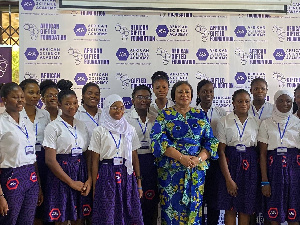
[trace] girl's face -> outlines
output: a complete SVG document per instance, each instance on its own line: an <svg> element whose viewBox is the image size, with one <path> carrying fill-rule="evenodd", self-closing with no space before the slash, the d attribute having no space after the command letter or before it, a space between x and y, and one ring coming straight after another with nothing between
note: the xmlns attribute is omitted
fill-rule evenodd
<svg viewBox="0 0 300 225"><path fill-rule="evenodd" d="M169 89L168 82L166 80L160 79L156 81L155 81L153 85L153 91L156 97L156 98L161 99L167 98L165 97L167 96Z"/></svg>
<svg viewBox="0 0 300 225"><path fill-rule="evenodd" d="M91 107L97 107L100 101L100 89L95 86L89 86L86 91L82 96L83 102L83 104L88 106Z"/></svg>
<svg viewBox="0 0 300 225"><path fill-rule="evenodd" d="M213 84L209 83L205 84L205 85L201 87L200 91L198 92L198 96L200 99L202 104L203 103L209 105L211 105L214 97L214 89Z"/></svg>
<svg viewBox="0 0 300 225"><path fill-rule="evenodd" d="M119 101L115 102L110 106L109 114L112 118L116 120L120 120L122 117L124 113L125 108L123 104L123 102Z"/></svg>
<svg viewBox="0 0 300 225"><path fill-rule="evenodd" d="M298 89L295 93L295 102L297 105L299 110L300 108L300 89Z"/></svg>
<svg viewBox="0 0 300 225"><path fill-rule="evenodd" d="M134 104L135 109L140 110L147 110L150 106L151 100L151 96L149 92L150 91L144 90L137 90L134 97L132 100L133 106Z"/></svg>
<svg viewBox="0 0 300 225"><path fill-rule="evenodd" d="M76 95L70 94L65 96L64 96L61 103L58 103L59 108L62 110L62 115L69 117L74 117L77 111L79 106L78 105L78 101Z"/></svg>
<svg viewBox="0 0 300 225"><path fill-rule="evenodd" d="M58 94L58 90L55 88L52 87L47 89L44 95L44 97L42 97L42 100L48 109L51 108L57 108L58 106L58 100L57 96Z"/></svg>
<svg viewBox="0 0 300 225"><path fill-rule="evenodd" d="M283 113L286 113L290 111L292 107L292 98L289 96L285 94L283 94L277 98L276 103L275 103L278 110Z"/></svg>
<svg viewBox="0 0 300 225"><path fill-rule="evenodd" d="M243 114L247 113L250 107L250 96L246 93L240 93L236 95L233 102L234 110L235 113Z"/></svg>
<svg viewBox="0 0 300 225"><path fill-rule="evenodd" d="M267 90L268 90L265 82L261 81L256 81L258 82L255 82L252 86L250 91L253 96L253 99L256 100L265 100L267 92Z"/></svg>
<svg viewBox="0 0 300 225"><path fill-rule="evenodd" d="M7 112L18 112L22 111L25 104L25 99L23 90L19 87L14 87L7 96L6 99L4 96L2 99L3 103L4 101L5 107Z"/></svg>
<svg viewBox="0 0 300 225"><path fill-rule="evenodd" d="M38 85L34 83L30 83L26 85L24 90L24 94L26 102L26 105L35 106L36 106L40 98L40 89Z"/></svg>

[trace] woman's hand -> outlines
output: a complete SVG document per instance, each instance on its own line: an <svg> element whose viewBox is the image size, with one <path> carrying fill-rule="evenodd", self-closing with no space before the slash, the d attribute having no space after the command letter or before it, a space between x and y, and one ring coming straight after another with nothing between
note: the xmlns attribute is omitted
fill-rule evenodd
<svg viewBox="0 0 300 225"><path fill-rule="evenodd" d="M86 196L88 195L91 189L92 183L92 181L88 179L84 184L84 185L81 191L81 195Z"/></svg>
<svg viewBox="0 0 300 225"><path fill-rule="evenodd" d="M80 181L72 181L72 183L70 185L71 188L77 191L78 191L82 192L84 185L84 183Z"/></svg>
<svg viewBox="0 0 300 225"><path fill-rule="evenodd" d="M235 197L237 196L237 192L238 188L235 182L231 179L227 181L226 180L226 185L228 193L232 196Z"/></svg>
<svg viewBox="0 0 300 225"><path fill-rule="evenodd" d="M271 187L268 183L268 185L264 185L262 188L262 194L266 197L270 197L271 195Z"/></svg>
<svg viewBox="0 0 300 225"><path fill-rule="evenodd" d="M40 206L43 202L44 198L43 193L41 187L39 187L39 191L38 198L37 206Z"/></svg>
<svg viewBox="0 0 300 225"><path fill-rule="evenodd" d="M8 206L6 199L5 200L4 196L0 196L0 217L1 215L3 216L7 215L9 209Z"/></svg>
<svg viewBox="0 0 300 225"><path fill-rule="evenodd" d="M192 168L196 166L196 165L192 160L192 156L186 155L182 155L181 159L179 161L182 165L188 168Z"/></svg>
<svg viewBox="0 0 300 225"><path fill-rule="evenodd" d="M200 164L200 162L199 157L193 156L191 156L191 159L194 165L193 167L194 167Z"/></svg>

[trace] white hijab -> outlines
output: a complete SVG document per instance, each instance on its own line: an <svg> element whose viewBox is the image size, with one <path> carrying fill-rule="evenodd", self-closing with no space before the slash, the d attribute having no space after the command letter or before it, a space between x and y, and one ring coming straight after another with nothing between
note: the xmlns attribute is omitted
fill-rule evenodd
<svg viewBox="0 0 300 225"><path fill-rule="evenodd" d="M291 100L293 99L293 95L287 90L280 90L276 92L274 96L274 105L272 115L272 119L277 123L281 124L286 124L287 121L289 116L292 115L292 107L291 110L289 112L285 113L280 112L277 108L276 106L276 102L279 97L284 94L288 95L291 99Z"/></svg>
<svg viewBox="0 0 300 225"><path fill-rule="evenodd" d="M129 175L133 173L132 158L132 139L134 132L133 128L131 126L126 120L123 116L120 120L116 120L111 117L109 113L111 105L118 101L123 102L122 98L119 95L113 94L107 97L104 102L104 107L99 120L100 125L115 134L119 134L123 135L124 139L125 146L124 149L126 162L125 160L125 165L127 168L127 172Z"/></svg>

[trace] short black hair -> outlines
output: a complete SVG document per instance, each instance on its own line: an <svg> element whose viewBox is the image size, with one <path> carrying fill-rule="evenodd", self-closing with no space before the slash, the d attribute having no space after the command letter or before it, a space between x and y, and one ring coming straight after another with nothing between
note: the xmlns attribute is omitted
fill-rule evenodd
<svg viewBox="0 0 300 225"><path fill-rule="evenodd" d="M266 80L260 77L256 78L252 80L250 86L252 87L249 89L253 89L252 88L254 84L254 83L258 82L262 82L265 83L265 84L268 89L268 85Z"/></svg>
<svg viewBox="0 0 300 225"><path fill-rule="evenodd" d="M184 84L188 85L190 87L191 91L191 100L193 97L193 90L192 86L187 82L189 81L177 81L173 86L171 90L171 98L174 103L175 101L175 92L177 88L178 87Z"/></svg>
<svg viewBox="0 0 300 225"><path fill-rule="evenodd" d="M197 107L199 105L201 101L200 97L198 97L198 93L199 94L202 87L207 84L213 84L212 82L206 79L204 79L200 81L197 86L197 94L196 103Z"/></svg>
<svg viewBox="0 0 300 225"><path fill-rule="evenodd" d="M16 83L14 82L9 82L11 83L2 84L0 93L1 97L7 98L7 97L11 91L15 88L21 87Z"/></svg>
<svg viewBox="0 0 300 225"><path fill-rule="evenodd" d="M166 72L162 71L156 71L152 76L151 78L152 82L152 86L156 81L161 80L165 80L168 84L169 87L169 78Z"/></svg>
<svg viewBox="0 0 300 225"><path fill-rule="evenodd" d="M136 86L133 91L132 94L132 99L134 99L136 92L140 90L145 90L149 92L150 93L150 97L152 97L152 94L150 88L148 86L141 84L143 85Z"/></svg>
<svg viewBox="0 0 300 225"><path fill-rule="evenodd" d="M58 102L61 103L62 103L62 99L67 95L75 95L76 97L76 93L72 90L71 91L71 86L72 88L73 84L70 80L66 80L62 79L63 80L58 81L57 86L61 91L58 94Z"/></svg>
<svg viewBox="0 0 300 225"><path fill-rule="evenodd" d="M25 90L27 85L30 84L34 84L38 85L39 89L40 87L38 83L35 79L26 79L22 81L19 85L23 91Z"/></svg>
<svg viewBox="0 0 300 225"><path fill-rule="evenodd" d="M93 86L97 88L98 88L98 89L100 93L100 89L99 85L95 84L97 83L90 82L86 84L85 84L82 89L82 95L84 95L89 87ZM83 97L81 100L81 104L85 104L84 103Z"/></svg>
<svg viewBox="0 0 300 225"><path fill-rule="evenodd" d="M232 96L232 101L234 101L237 95L243 93L248 94L250 98L250 95L249 92L244 89L239 89L235 91Z"/></svg>
<svg viewBox="0 0 300 225"><path fill-rule="evenodd" d="M294 91L294 96L296 93L296 91L300 90L300 84L299 84Z"/></svg>
<svg viewBox="0 0 300 225"><path fill-rule="evenodd" d="M53 81L49 79L47 79L43 81L40 84L40 86L41 96L44 97L47 90L47 89L52 88L54 88L58 90L57 84Z"/></svg>

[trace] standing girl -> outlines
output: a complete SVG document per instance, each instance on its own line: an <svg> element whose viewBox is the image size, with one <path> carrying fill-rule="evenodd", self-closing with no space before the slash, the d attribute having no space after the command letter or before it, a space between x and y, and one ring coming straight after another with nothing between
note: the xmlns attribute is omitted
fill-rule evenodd
<svg viewBox="0 0 300 225"><path fill-rule="evenodd" d="M271 117L262 122L259 131L258 137L260 152L260 158L262 182L261 181L262 191L264 198L264 208L265 218L273 225L278 225L287 220L289 225L299 225L300 217L300 200L299 196L300 190L300 156L299 152L300 146L300 120L291 112L292 104L292 100L293 96L286 90L280 90L275 93L274 98L275 106Z"/></svg>
<svg viewBox="0 0 300 225"><path fill-rule="evenodd" d="M140 149L141 145L135 130L126 120L123 116L124 112L124 106L122 98L115 94L108 96L105 100L103 110L100 117L100 123L98 127L94 129L89 148L92 152L92 171L94 195L92 222L96 225L105 225L116 224L121 225L130 224L143 225L143 221L142 216L140 200L143 194L142 190L138 156L136 149ZM136 177L132 173L135 172Z"/></svg>
<svg viewBox="0 0 300 225"><path fill-rule="evenodd" d="M88 132L84 123L74 118L78 108L78 101L75 92L71 90L72 84L69 80L60 80L57 85L61 91L58 93L58 105L62 111L62 115L50 123L45 130L45 137L43 143L46 152L45 157L45 161L51 171L49 171L47 179L47 184L45 192L45 200L46 220L50 222L56 222L56 224L67 224L69 219L72 224L81 224L83 217L91 214L91 208L88 194L91 187L91 174L87 167L89 165L86 159L85 152L87 148Z"/></svg>
<svg viewBox="0 0 300 225"><path fill-rule="evenodd" d="M241 89L234 92L232 99L234 108L233 112L221 119L217 126L216 136L220 142L218 148L220 169L222 173L219 173L218 192L217 207L221 210L225 210L225 225L231 225L236 224L236 212L238 215L239 225L249 224L250 215L254 213L256 208L256 202L258 166L257 162L258 158L258 155L255 149L259 125L258 124L259 121L248 112L250 105L250 95L246 90Z"/></svg>
<svg viewBox="0 0 300 225"><path fill-rule="evenodd" d="M26 118L22 117L21 112L25 103L24 93L20 87L15 83L6 83L1 89L1 97L6 109L4 113L0 115L0 199L0 225L33 224L34 220L36 206L38 201L39 185L36 167L35 164L36 160L35 151L36 136L31 122Z"/></svg>
<svg viewBox="0 0 300 225"><path fill-rule="evenodd" d="M213 84L211 81L203 79L198 83L197 88L197 97L196 102L197 108L201 109L204 113L213 130L214 135L216 131L217 124L222 117L227 115L224 109L217 106L212 106L213 101L214 97L214 89ZM204 197L204 204L207 203L207 225L217 225L218 223L220 211L214 209L213 205L216 198L217 190L216 191L217 184L216 173L219 169L219 163L215 160L211 160L210 163L211 163L209 168L206 172L205 189L203 199ZM203 224L205 223L205 218L203 215ZM204 215L204 206L203 208L203 213Z"/></svg>

